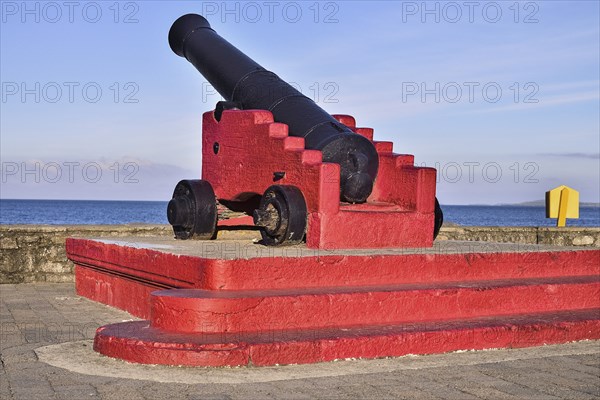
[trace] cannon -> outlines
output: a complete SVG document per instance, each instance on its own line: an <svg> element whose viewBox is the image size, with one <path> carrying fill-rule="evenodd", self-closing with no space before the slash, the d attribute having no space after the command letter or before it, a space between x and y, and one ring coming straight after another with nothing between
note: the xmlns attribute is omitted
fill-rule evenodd
<svg viewBox="0 0 600 400"><path fill-rule="evenodd" d="M209 81L225 100L217 103L214 111L203 116L203 175L201 180L183 180L177 184L167 210L168 219L178 239L214 239L220 220L218 206L248 216L256 227L260 227L263 242L268 245L294 244L305 240L310 247L383 247L393 245L430 245L441 224L441 210L435 199L435 169L412 167L412 156L391 153L391 142L373 142L370 128L357 128L353 117L329 114L309 98L271 72L262 67L216 33L204 17L188 13L176 20L169 31L168 42L174 53L185 58ZM354 229L360 236L347 240L333 237L348 234L342 230L353 221L367 228L372 224L359 222L366 217L380 221L384 215L395 225L401 219L406 220L403 234L384 235L387 228L373 228L373 240L360 241L365 232ZM410 240L410 226L419 220L428 232L427 237ZM248 225L248 219L237 219L238 225ZM228 220L228 227L237 224ZM386 165L381 167L380 158Z"/></svg>
<svg viewBox="0 0 600 400"><path fill-rule="evenodd" d="M321 150L324 161L338 163L341 167L341 199L349 202L360 203L365 201L371 192L378 168L378 155L372 143L336 120L313 101L271 72L262 67L217 34L206 19L197 14L187 14L175 21L169 33L169 43L172 50L178 55L186 58L207 79L226 101L217 106L217 120L224 108L251 109L269 110L273 115L274 121L288 124L290 136L304 137L306 149Z"/></svg>

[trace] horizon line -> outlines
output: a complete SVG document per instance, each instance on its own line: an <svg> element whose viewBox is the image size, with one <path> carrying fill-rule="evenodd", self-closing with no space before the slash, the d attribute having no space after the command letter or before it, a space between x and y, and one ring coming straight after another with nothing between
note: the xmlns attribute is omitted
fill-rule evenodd
<svg viewBox="0 0 600 400"><path fill-rule="evenodd" d="M171 199L163 200L146 200L124 199L41 199L5 198L0 197L0 201L6 200L15 201L79 201L84 202L84 201L107 202L157 202L168 203ZM543 204L537 205L528 205L529 203L540 202L545 202L542 198L541 200L536 200L514 203L497 203L493 204L487 203L474 203L452 204L439 204L442 206L490 206L494 207L503 206L520 206L539 207L543 207ZM579 202L585 206L600 207L600 202L588 201L581 201Z"/></svg>

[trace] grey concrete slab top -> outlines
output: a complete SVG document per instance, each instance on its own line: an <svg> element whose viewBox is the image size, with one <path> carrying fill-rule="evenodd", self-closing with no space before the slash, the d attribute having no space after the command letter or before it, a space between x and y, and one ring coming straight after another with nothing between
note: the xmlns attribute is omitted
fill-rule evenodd
<svg viewBox="0 0 600 400"><path fill-rule="evenodd" d="M438 241L430 248L348 249L327 250L323 249L310 249L303 245L276 247L265 246L254 240L247 239L243 240L177 240L163 236L150 237L88 238L91 240L106 244L142 249L155 250L166 253L214 259L258 258L267 257L299 257L332 256L362 256L422 254L433 255L476 253L520 253L568 251L600 251L596 248L587 248L568 246L555 246L545 245L466 241Z"/></svg>

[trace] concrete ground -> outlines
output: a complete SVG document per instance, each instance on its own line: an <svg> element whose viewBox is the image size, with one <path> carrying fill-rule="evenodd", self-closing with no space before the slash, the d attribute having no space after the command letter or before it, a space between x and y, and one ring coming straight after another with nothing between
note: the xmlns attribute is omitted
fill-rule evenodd
<svg viewBox="0 0 600 400"><path fill-rule="evenodd" d="M73 284L21 284L17 285L0 285L0 344L2 368L0 372L0 399L152 399L226 399L285 398L354 399L358 398L491 399L600 399L600 342L590 341L525 349L495 350L373 360L351 360L309 365L282 366L261 368L190 368L136 365L100 356L92 350L92 339L96 328L100 325L132 319L129 314L76 296Z"/></svg>

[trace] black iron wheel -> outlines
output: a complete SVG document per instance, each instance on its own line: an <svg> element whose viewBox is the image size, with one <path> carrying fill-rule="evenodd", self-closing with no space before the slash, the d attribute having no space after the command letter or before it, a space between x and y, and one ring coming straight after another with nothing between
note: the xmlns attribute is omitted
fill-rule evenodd
<svg viewBox="0 0 600 400"><path fill-rule="evenodd" d="M182 180L176 186L171 200L168 205L167 212L168 221L173 227L174 234L177 239L213 239L216 233L217 219L217 204L215 194L213 189L209 182L202 180Z"/></svg>
<svg viewBox="0 0 600 400"><path fill-rule="evenodd" d="M262 198L258 209L254 210L254 223L261 228L261 234L264 244L272 246L295 244L300 243L304 237L307 224L307 210L306 203L301 191L296 186L277 185L273 185L266 190Z"/></svg>
<svg viewBox="0 0 600 400"><path fill-rule="evenodd" d="M434 227L433 238L435 239L437 236L443 224L443 212L437 199L436 197L435 199L434 221Z"/></svg>

